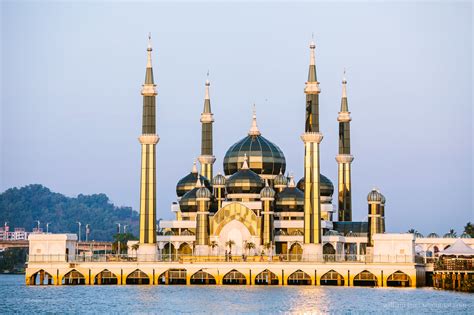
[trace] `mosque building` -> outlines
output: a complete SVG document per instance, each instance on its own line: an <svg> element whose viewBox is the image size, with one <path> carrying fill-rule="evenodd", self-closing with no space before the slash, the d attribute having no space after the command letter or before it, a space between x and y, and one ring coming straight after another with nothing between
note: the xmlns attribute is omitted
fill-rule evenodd
<svg viewBox="0 0 474 315"><path fill-rule="evenodd" d="M332 181L321 173L320 160L320 144L324 137L319 122L319 96L321 92L317 77L314 41L310 45L310 58L308 76L304 89L306 100L304 132L300 135L305 154L301 158L304 168L304 177L297 180L288 172L284 152L274 143L265 137L258 126L255 108L247 135L229 147L223 158L223 173L214 174L213 125L215 121L211 105L210 82L206 79L203 111L201 115L201 151L189 173L184 175L176 184L176 200L171 206L175 219L157 221L156 161L159 157L157 146L159 138L156 132L156 97L158 93L153 74L151 38L149 36L145 81L141 90L143 101L142 132L138 139L141 147L140 222L139 241L128 241L128 253L79 254L76 234L33 234L29 236L29 255L25 278L27 285L42 284L66 285L71 284L101 285L106 284L227 284L383 286L420 286L433 284L437 287L464 290L474 279L473 267L474 241L467 233L458 238L451 232L442 236L432 233L425 237L418 233L386 233L385 210L386 198L376 187L367 194L367 222L352 221L352 202L351 164L354 159L351 149L350 125L351 117L349 110L345 74L342 83L341 107L336 119L339 124L339 146L334 166L338 168L337 192Z"/></svg>

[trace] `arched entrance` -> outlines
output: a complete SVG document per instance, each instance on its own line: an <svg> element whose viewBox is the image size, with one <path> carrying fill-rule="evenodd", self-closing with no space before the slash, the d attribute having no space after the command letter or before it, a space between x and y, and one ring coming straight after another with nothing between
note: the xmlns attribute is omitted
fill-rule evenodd
<svg viewBox="0 0 474 315"><path fill-rule="evenodd" d="M344 277L339 273L333 270L330 270L321 277L320 281L320 285L327 285L342 286L345 284L344 279Z"/></svg>
<svg viewBox="0 0 474 315"><path fill-rule="evenodd" d="M104 270L95 276L94 280L94 284L97 285L111 285L118 284L118 279L115 274L110 271L106 269Z"/></svg>
<svg viewBox="0 0 474 315"><path fill-rule="evenodd" d="M335 261L335 257L336 251L333 245L329 243L327 243L323 245L323 252L324 260L327 261Z"/></svg>
<svg viewBox="0 0 474 315"><path fill-rule="evenodd" d="M245 276L240 272L234 269L226 274L223 278L222 282L223 284L238 285L243 285L247 284L247 281Z"/></svg>
<svg viewBox="0 0 474 315"><path fill-rule="evenodd" d="M142 271L138 269L128 275L126 279L126 284L137 285L145 285L150 284L150 280L147 274Z"/></svg>
<svg viewBox="0 0 474 315"><path fill-rule="evenodd" d="M267 269L259 273L255 278L255 285L278 285L279 283L278 277L272 272Z"/></svg>
<svg viewBox="0 0 474 315"><path fill-rule="evenodd" d="M300 244L299 243L295 243L291 245L289 252L289 260L292 261L300 261L302 257L303 250Z"/></svg>
<svg viewBox="0 0 474 315"><path fill-rule="evenodd" d="M176 260L176 251L174 245L170 242L168 243L166 243L162 251L162 256L163 260L168 261L172 261Z"/></svg>
<svg viewBox="0 0 474 315"><path fill-rule="evenodd" d="M365 270L360 273L356 275L353 281L353 286L369 286L373 287L377 286L377 277L373 274L370 272L366 270Z"/></svg>
<svg viewBox="0 0 474 315"><path fill-rule="evenodd" d="M396 271L388 277L387 282L387 286L394 287L410 287L411 285L411 281L410 277L406 274L400 271Z"/></svg>
<svg viewBox="0 0 474 315"><path fill-rule="evenodd" d="M301 270L297 270L288 277L287 282L288 285L311 285L311 277L306 273Z"/></svg>
<svg viewBox="0 0 474 315"><path fill-rule="evenodd" d="M192 254L192 250L191 246L187 243L182 243L179 248L178 251L178 255L179 253L180 257L182 256L191 256Z"/></svg>
<svg viewBox="0 0 474 315"><path fill-rule="evenodd" d="M193 284L204 284L202 285L216 284L216 281L214 277L210 274L201 270L191 276L190 283Z"/></svg>
<svg viewBox="0 0 474 315"><path fill-rule="evenodd" d="M85 283L85 278L83 274L74 269L65 274L65 275L63 278L63 282L62 280L63 285L84 285Z"/></svg>
<svg viewBox="0 0 474 315"><path fill-rule="evenodd" d="M52 275L42 269L37 272L33 274L30 278L29 283L29 285L52 285L54 282Z"/></svg>
<svg viewBox="0 0 474 315"><path fill-rule="evenodd" d="M184 269L169 269L160 275L158 279L158 284L168 284L172 285L179 284L186 284L186 270Z"/></svg>

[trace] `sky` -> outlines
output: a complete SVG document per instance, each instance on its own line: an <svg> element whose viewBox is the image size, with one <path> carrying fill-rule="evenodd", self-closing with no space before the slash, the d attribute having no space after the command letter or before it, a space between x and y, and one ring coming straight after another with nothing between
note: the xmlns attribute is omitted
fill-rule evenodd
<svg viewBox="0 0 474 315"><path fill-rule="evenodd" d="M314 32L318 80L320 84L320 124L324 139L321 145L321 171L337 186L337 116L340 106L342 72L347 69L349 107L352 117L351 127L352 149L353 220L367 220L367 194L375 186L387 197L386 222L388 232L405 232L412 227L425 234L430 232L445 233L452 227L459 233L468 221L474 221L473 193L472 2L443 3L439 2L300 2L245 2L221 4L214 2L45 2L3 1L1 5L1 191L37 182L66 195L106 193L116 205L139 207L140 144L137 139L141 132L142 97L139 92L145 76L147 33L152 32L154 73L157 86L157 132L161 139L157 146L157 218L171 219L170 203L176 200L175 189L176 182L191 170L193 161L200 153L200 114L203 108L204 84L208 70L211 83L211 102L214 115L214 174L223 170L222 161L227 149L247 134L251 122L252 104L256 104L258 124L263 136L278 145L286 156L287 170L302 178L304 148L300 136L304 130L305 84L309 62L309 43Z"/></svg>

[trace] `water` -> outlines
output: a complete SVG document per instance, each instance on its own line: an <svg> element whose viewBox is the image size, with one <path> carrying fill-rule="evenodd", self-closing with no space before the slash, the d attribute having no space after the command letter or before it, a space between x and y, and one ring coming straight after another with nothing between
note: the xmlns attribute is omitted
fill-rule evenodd
<svg viewBox="0 0 474 315"><path fill-rule="evenodd" d="M0 275L0 313L125 313L203 313L224 314L245 313L249 314L302 313L324 314L328 313L343 314L399 314L403 313L418 314L473 314L474 304L474 295L470 294L436 290L429 288L416 289L408 288L365 288L296 286L278 287L238 286L47 286L26 287L23 275Z"/></svg>

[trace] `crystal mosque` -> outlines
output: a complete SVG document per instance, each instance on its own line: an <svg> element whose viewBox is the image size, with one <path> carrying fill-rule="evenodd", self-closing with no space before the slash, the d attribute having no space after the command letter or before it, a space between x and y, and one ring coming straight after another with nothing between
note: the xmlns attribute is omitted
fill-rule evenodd
<svg viewBox="0 0 474 315"><path fill-rule="evenodd" d="M171 204L174 220L156 220L156 200L160 193L156 191L156 147L159 141L156 131L156 105L157 87L154 80L152 61L152 46L149 40L145 80L141 92L143 99L142 133L139 137L141 149L140 224L139 241L129 241L128 255L76 255L77 236L72 234L30 235L30 253L26 278L27 284L34 284L38 276L52 284L276 284L404 286L422 286L435 279L436 271L432 260L451 247L458 250L457 255L474 255L474 240L464 233L458 240L454 235L439 236L433 233L426 237L420 234L386 233L385 209L386 199L380 190L373 188L367 195L367 222L352 221L352 198L351 165L354 158L351 151L351 120L346 87L348 82L343 78L340 110L337 115L339 127L339 149L335 158L338 171L337 185L320 172L320 145L324 137L319 122L320 103L319 96L321 92L316 70L315 43L311 41L308 75L303 91L306 97L304 125L300 136L305 155L300 157L304 167L304 177L299 180L288 174L284 152L259 129L255 108L248 132L229 147L223 158L222 173L214 174L213 125L216 121L212 112L209 79L205 83L204 107L201 116L201 153L190 171L176 183L176 201ZM457 281L474 278L472 272L465 278Z"/></svg>

